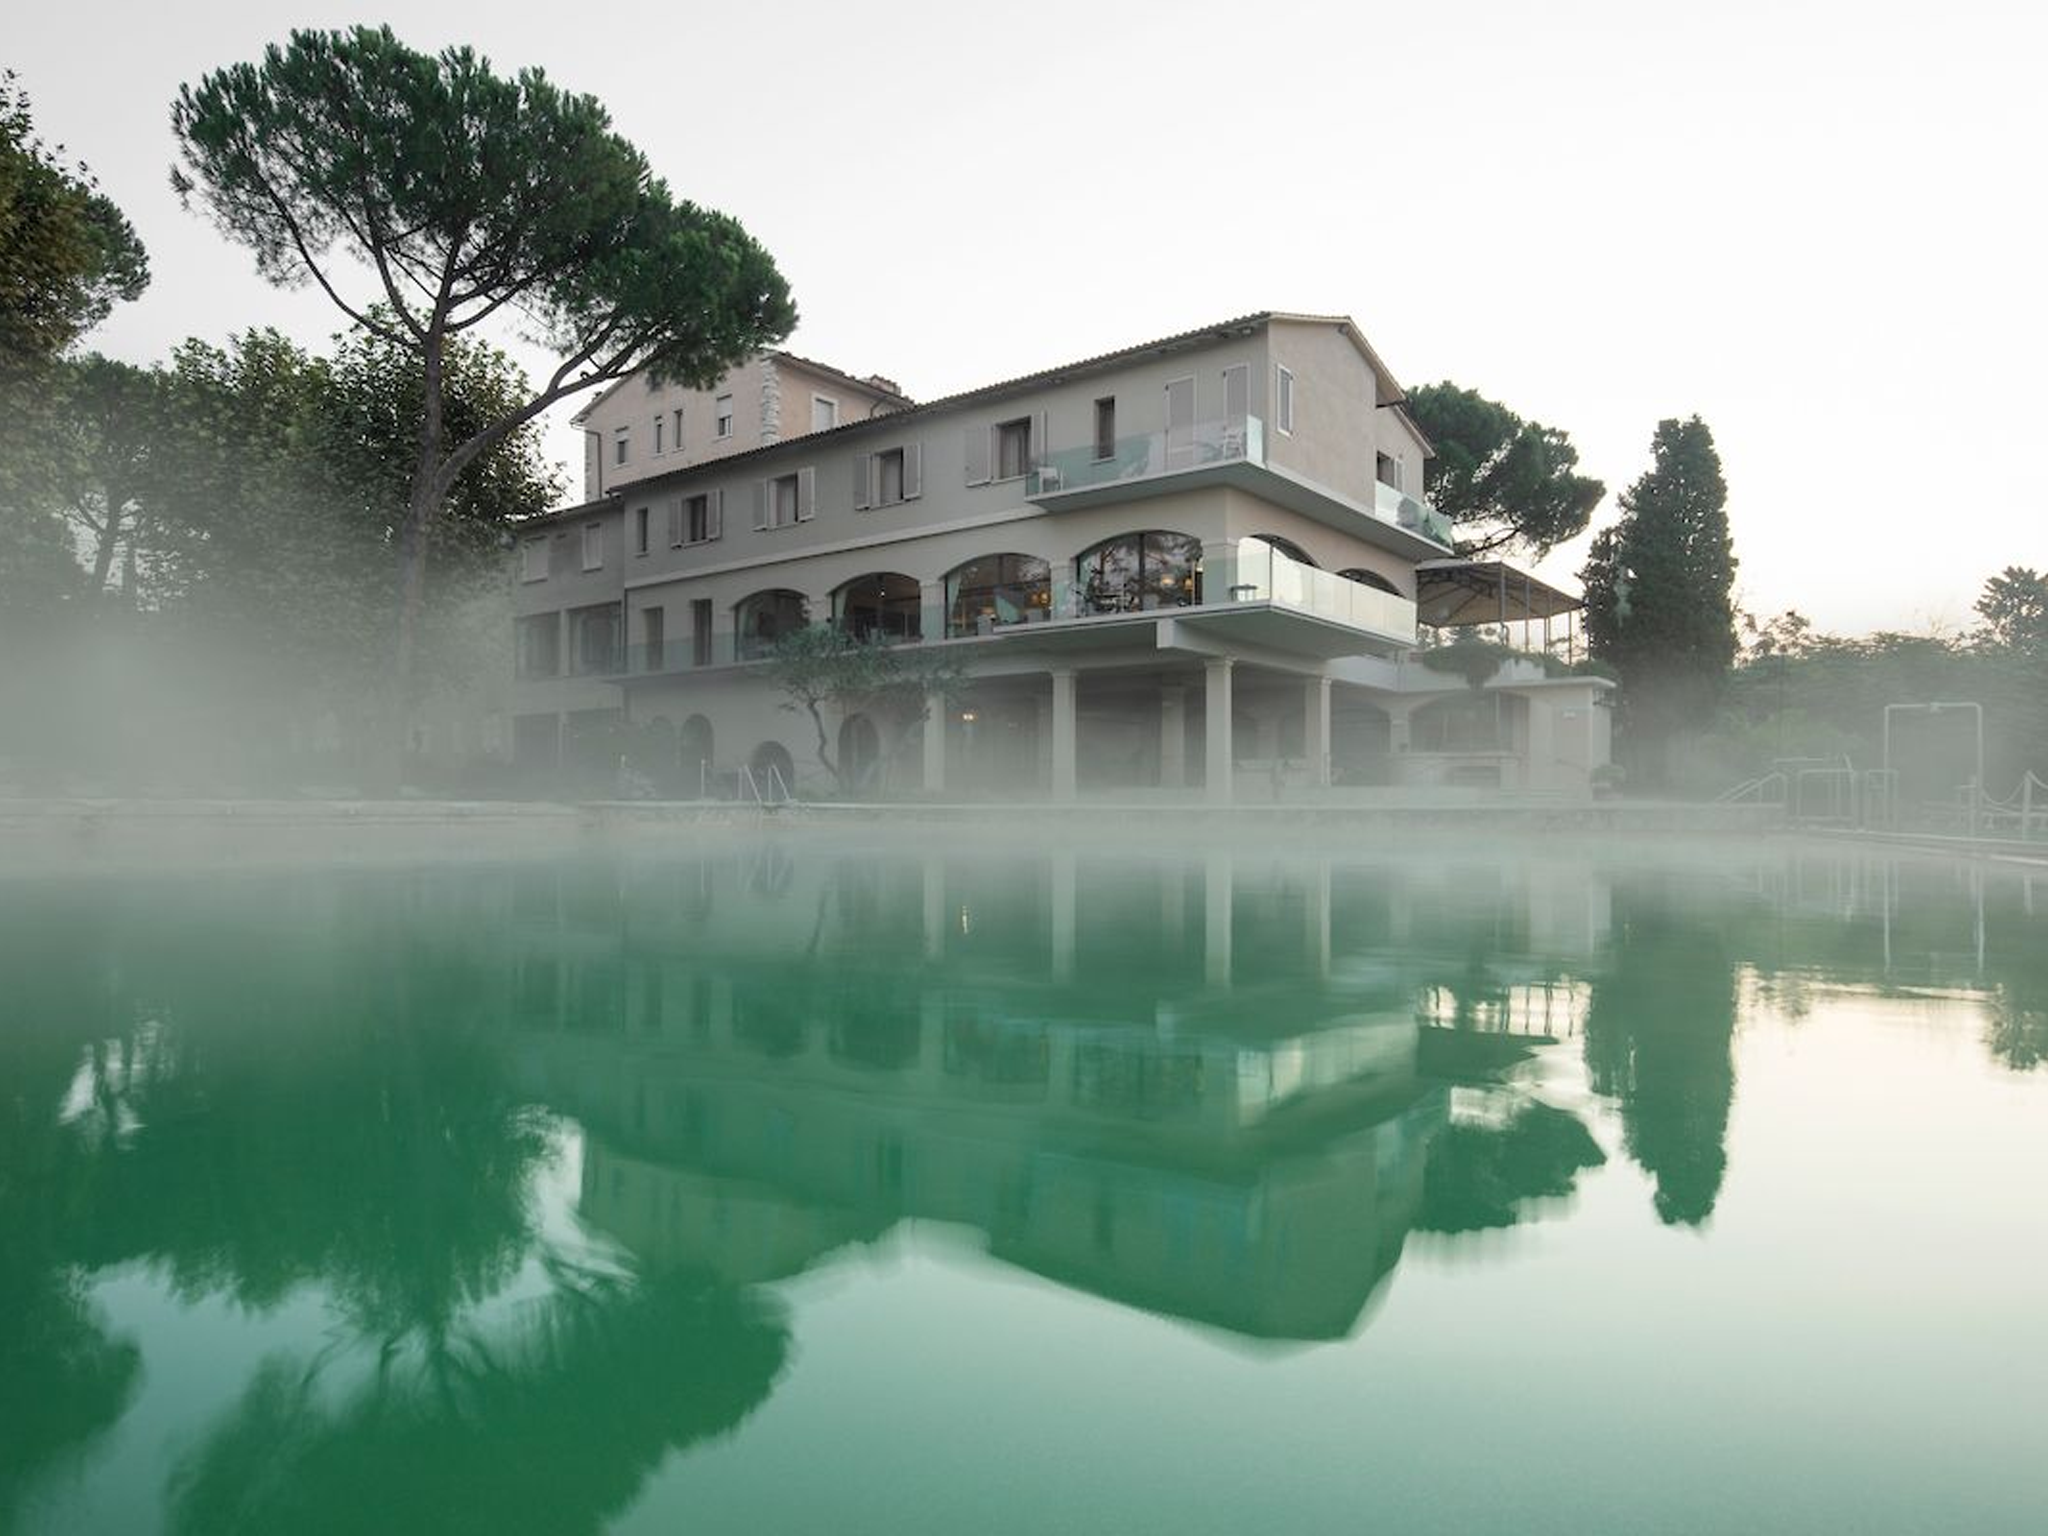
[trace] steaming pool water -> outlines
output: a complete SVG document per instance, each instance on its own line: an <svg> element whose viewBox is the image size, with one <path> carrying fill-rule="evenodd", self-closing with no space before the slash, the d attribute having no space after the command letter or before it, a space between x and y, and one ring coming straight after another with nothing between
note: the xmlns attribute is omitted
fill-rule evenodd
<svg viewBox="0 0 2048 1536"><path fill-rule="evenodd" d="M1392 853L1002 853L947 834L898 850L789 837L514 863L0 879L0 1532L1673 1532L2016 1532L2042 1529L2048 1486L2040 1435L2048 1358L2048 868L1970 866L1837 848L1420 847Z"/></svg>

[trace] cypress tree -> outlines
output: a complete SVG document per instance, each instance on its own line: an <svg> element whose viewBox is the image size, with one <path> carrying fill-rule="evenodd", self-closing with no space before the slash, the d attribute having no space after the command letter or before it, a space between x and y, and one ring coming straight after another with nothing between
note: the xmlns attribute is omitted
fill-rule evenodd
<svg viewBox="0 0 2048 1536"><path fill-rule="evenodd" d="M1581 577L1587 601L1586 620L1592 655L1615 666L1621 681L1617 724L1623 761L1639 784L1655 788L1667 782L1672 745L1689 730L1706 728L1738 649L1732 593L1736 563L1726 515L1726 484L1710 431L1700 417L1661 421L1653 438L1653 466L1620 498L1621 517L1595 539Z"/></svg>

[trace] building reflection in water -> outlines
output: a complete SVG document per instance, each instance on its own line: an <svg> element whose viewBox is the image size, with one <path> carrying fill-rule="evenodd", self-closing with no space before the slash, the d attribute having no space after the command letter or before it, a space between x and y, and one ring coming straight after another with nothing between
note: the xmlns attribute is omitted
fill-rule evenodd
<svg viewBox="0 0 2048 1536"><path fill-rule="evenodd" d="M1473 1103L1445 1172L1426 1178L1430 1145L1448 1127L1453 1082L1503 1095L1511 1068L1550 1034L1574 1032L1609 919L1603 886L1584 869L1537 865L1480 883L1453 869L1435 881L1391 881L1385 869L1284 860L1052 857L991 870L957 858L819 860L787 867L779 850L753 850L732 859L628 872L609 887L577 889L536 871L514 901L524 916L513 984L521 1084L586 1130L581 1213L652 1267L703 1264L734 1285L780 1279L909 1218L966 1225L1001 1259L1097 1295L1266 1340L1332 1339L1352 1331L1414 1228L1505 1224L1522 1198L1568 1193L1573 1173L1602 1159L1587 1129L1563 1109Z"/></svg>
<svg viewBox="0 0 2048 1536"><path fill-rule="evenodd" d="M168 1472L180 1529L320 1529L323 1506L369 1497L390 1529L501 1529L540 1509L556 1529L598 1528L665 1455L741 1424L786 1370L793 1326L769 1285L911 1221L968 1229L996 1259L1076 1290L1263 1342L1333 1339L1357 1330L1413 1232L1451 1235L1558 1216L1602 1145L1542 1084L1581 1064L1667 1223L1709 1221L1725 1179L1737 1009L1758 991L1792 1014L1816 986L1965 988L1985 998L1995 1058L2027 1070L2048 1047L2048 964L2033 887L1939 866L1770 852L1745 863L1608 864L1559 850L1395 860L1075 853L1036 858L803 850L766 841L695 859L226 880L201 897L169 879L0 889L0 1443L0 1531L62 1467L91 1467L149 1375L149 1346L95 1299L100 1277L143 1272L187 1304L218 1297L257 1317L315 1290L334 1326L257 1370ZM546 1234L534 1191L565 1136L582 1149L575 1213L610 1242L572 1252ZM526 1462L504 1449L542 1439L557 1453Z"/></svg>

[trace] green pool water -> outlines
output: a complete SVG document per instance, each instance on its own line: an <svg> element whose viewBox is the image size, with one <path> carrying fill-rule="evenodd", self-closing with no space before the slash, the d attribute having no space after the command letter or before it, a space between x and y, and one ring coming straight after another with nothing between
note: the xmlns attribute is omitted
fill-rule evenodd
<svg viewBox="0 0 2048 1536"><path fill-rule="evenodd" d="M1338 855L995 852L948 833L911 852L795 838L514 864L0 880L0 1532L358 1532L2027 1532L2048 1529L2048 873L1782 846L1627 852L1560 843Z"/></svg>

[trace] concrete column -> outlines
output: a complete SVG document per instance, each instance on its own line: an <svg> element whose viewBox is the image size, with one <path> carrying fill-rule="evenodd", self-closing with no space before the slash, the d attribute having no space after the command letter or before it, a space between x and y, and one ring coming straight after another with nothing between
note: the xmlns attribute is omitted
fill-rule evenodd
<svg viewBox="0 0 2048 1536"><path fill-rule="evenodd" d="M929 641L944 638L946 630L945 582L941 581L920 582L920 638Z"/></svg>
<svg viewBox="0 0 2048 1536"><path fill-rule="evenodd" d="M1185 946L1185 906L1187 869L1177 861L1165 866L1161 876L1161 924L1163 949L1170 954L1180 954Z"/></svg>
<svg viewBox="0 0 2048 1536"><path fill-rule="evenodd" d="M1233 753L1232 723L1233 697L1232 678L1233 660L1229 658L1211 658L1205 664L1205 731L1206 797L1210 803L1227 804L1233 800Z"/></svg>
<svg viewBox="0 0 2048 1536"><path fill-rule="evenodd" d="M1177 685L1168 685L1161 689L1160 786L1166 789L1179 789L1185 787L1185 691Z"/></svg>
<svg viewBox="0 0 2048 1536"><path fill-rule="evenodd" d="M1229 987L1233 976L1233 929L1234 863L1230 852L1217 850L1207 854L1204 869L1204 979L1212 986Z"/></svg>
<svg viewBox="0 0 2048 1536"><path fill-rule="evenodd" d="M1310 971L1319 979L1328 980L1331 967L1331 864L1326 861L1316 861L1308 869L1306 899L1304 904L1305 948Z"/></svg>
<svg viewBox="0 0 2048 1536"><path fill-rule="evenodd" d="M1052 732L1051 792L1055 803L1072 803L1077 797L1077 690L1076 675L1072 669L1055 669L1051 672L1052 692L1051 724Z"/></svg>
<svg viewBox="0 0 2048 1536"><path fill-rule="evenodd" d="M1051 965L1056 980L1067 981L1073 977L1076 930L1078 870L1076 855L1071 852L1058 852L1052 856L1050 869Z"/></svg>
<svg viewBox="0 0 2048 1536"><path fill-rule="evenodd" d="M944 958L949 914L947 900L944 859L934 853L927 853L922 862L923 949L927 959L936 960Z"/></svg>
<svg viewBox="0 0 2048 1536"><path fill-rule="evenodd" d="M1326 676L1307 679L1304 685L1304 752L1308 767L1308 782L1314 787L1327 787L1331 782L1330 737L1331 679Z"/></svg>
<svg viewBox="0 0 2048 1536"><path fill-rule="evenodd" d="M923 759L923 788L927 794L942 792L945 787L947 719L948 711L947 700L942 692L933 691L926 694L926 716L924 724Z"/></svg>

